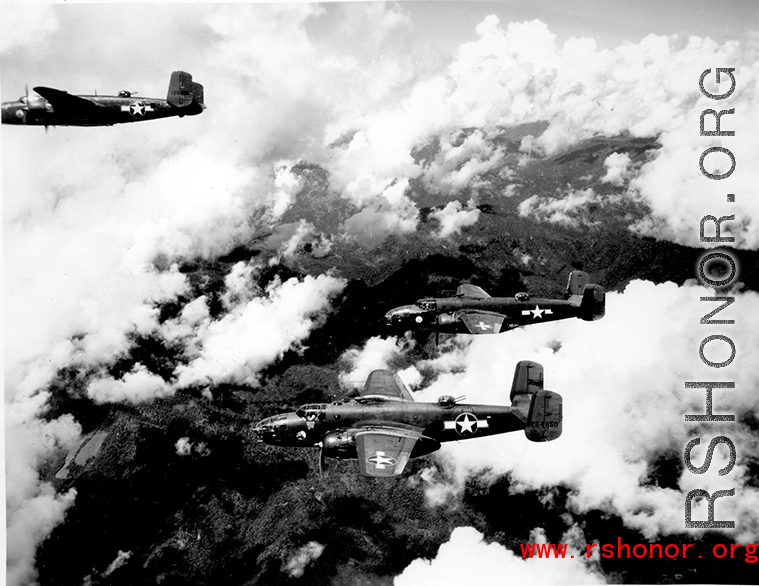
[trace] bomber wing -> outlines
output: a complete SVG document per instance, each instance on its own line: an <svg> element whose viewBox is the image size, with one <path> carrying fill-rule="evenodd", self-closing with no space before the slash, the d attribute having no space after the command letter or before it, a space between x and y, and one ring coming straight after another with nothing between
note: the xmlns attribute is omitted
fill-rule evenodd
<svg viewBox="0 0 759 586"><path fill-rule="evenodd" d="M469 284L463 284L458 287L456 294L457 297L465 297L479 299L483 299L490 298L490 295L478 286Z"/></svg>
<svg viewBox="0 0 759 586"><path fill-rule="evenodd" d="M416 442L422 435L421 430L389 427L367 429L358 432L355 437L360 471L364 476L383 477L390 477L400 475L403 471Z"/></svg>
<svg viewBox="0 0 759 586"><path fill-rule="evenodd" d="M413 401L413 398L404 383L396 373L388 370L374 370L368 377L364 387L360 393L361 399L366 400L376 399L381 400L390 400Z"/></svg>
<svg viewBox="0 0 759 586"><path fill-rule="evenodd" d="M68 92L46 87L38 86L33 88L35 92L47 100L52 106L54 111L59 114L71 113L96 115L101 113L106 108L96 103L81 97L69 94Z"/></svg>
<svg viewBox="0 0 759 586"><path fill-rule="evenodd" d="M505 316L498 313L486 311L458 311L458 316L465 325L471 334L495 334L501 332Z"/></svg>

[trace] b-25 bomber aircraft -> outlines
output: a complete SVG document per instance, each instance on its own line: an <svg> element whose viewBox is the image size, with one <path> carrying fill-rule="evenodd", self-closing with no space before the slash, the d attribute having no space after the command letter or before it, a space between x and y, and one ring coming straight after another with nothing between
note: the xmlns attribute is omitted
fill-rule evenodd
<svg viewBox="0 0 759 586"><path fill-rule="evenodd" d="M61 90L39 86L32 88L41 98L30 97L27 88L26 95L13 102L2 102L2 124L50 126L110 126L116 124L158 119L175 116L191 116L201 114L205 108L203 85L192 81L190 73L182 71L174 71L171 76L166 99L134 96L131 91L121 90L117 96L97 95L73 95Z"/></svg>
<svg viewBox="0 0 759 586"><path fill-rule="evenodd" d="M388 325L406 330L434 330L438 333L495 334L526 325L575 317L588 321L601 319L605 313L605 290L598 285L589 283L588 273L575 270L570 273L566 291L566 299L531 298L527 293L517 293L515 297L505 298L492 297L479 287L471 284L461 284L454 297L420 299L413 305L407 305L393 309L384 316Z"/></svg>
<svg viewBox="0 0 759 586"><path fill-rule="evenodd" d="M436 403L416 403L398 375L386 369L371 372L359 397L342 401L302 405L297 411L273 416L261 421L253 428L261 440L271 445L305 447L320 447L319 470L323 470L325 458L358 459L360 474L375 477L393 477L401 474L409 458L424 456L439 449L443 442L480 437L524 429L527 439L536 442L550 441L559 437L562 431L562 396L543 389L543 366L533 361L522 361L517 364L510 395L511 406L464 404L452 396L441 396Z"/></svg>

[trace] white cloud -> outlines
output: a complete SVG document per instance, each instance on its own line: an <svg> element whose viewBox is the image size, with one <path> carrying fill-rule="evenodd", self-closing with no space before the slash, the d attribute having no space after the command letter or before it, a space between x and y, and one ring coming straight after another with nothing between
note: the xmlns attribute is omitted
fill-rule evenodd
<svg viewBox="0 0 759 586"><path fill-rule="evenodd" d="M162 96L171 67L187 69L206 87L207 112L197 117L105 128L3 129L2 176L5 275L6 333L6 413L26 413L22 425L8 425L8 445L30 442L26 464L8 464L8 485L26 496L9 500L8 524L32 536L12 554L23 583L33 578L33 549L60 519L74 494L57 495L36 477L37 462L59 445L36 441L45 387L61 366L106 362L128 349L131 335L159 332L167 341L185 343L190 365L177 373L184 385L231 379L254 382L258 369L304 341L342 282L330 277L277 284L263 295L244 287L248 268L238 267L227 283L228 316L212 321L204 296L187 303L180 316L159 326L156 305L188 294L188 281L173 263L191 257L214 258L252 236L251 213L265 207L275 219L287 209L301 184L292 173L292 161L310 160L330 171L330 187L361 208L345 225L346 233L367 246L418 228L418 210L406 191L423 172L408 153L424 139L468 127L488 127L540 120L551 122L543 135L522 144L533 155L552 153L595 134L661 135L661 148L630 182L631 192L649 202L655 216L637 227L641 232L687 244L695 242L694 216L737 214L733 230L741 248L757 248L757 200L748 196L756 182L745 155L757 151L757 134L743 130L756 124L756 47L700 39L650 36L640 42L600 51L592 39L570 39L560 47L546 25L538 21L502 25L488 16L476 29L477 41L463 45L448 68L409 49L414 27L400 5L374 3L338 7L337 34L312 35L326 7L310 4L141 5L137 28L132 4L79 6L2 5L3 83L45 84L78 93L138 88L147 95ZM698 93L697 75L712 63L737 63L738 89L727 105L737 112L723 119L725 129L737 125L737 136L719 140L738 156L737 172L718 186L692 172L702 150L716 141L692 138L700 110L714 105ZM450 146L436 163L440 189L454 190L475 183L478 175L502 165L501 152L484 143L478 130L457 147ZM98 400L142 400L171 391L162 381L139 365L119 380L108 378L91 383L90 390ZM327 146L346 133L355 133L344 149ZM714 190L736 192L736 204L727 205ZM57 420L58 426L74 428L74 421ZM30 161L45 163L30 173Z"/></svg>
<svg viewBox="0 0 759 586"><path fill-rule="evenodd" d="M631 158L629 154L625 153L619 153L615 152L610 154L604 161L604 166L606 169L606 174L600 180L601 182L619 186L623 185L629 173L628 168L631 162Z"/></svg>
<svg viewBox="0 0 759 586"><path fill-rule="evenodd" d="M275 190L272 196L273 202L271 209L271 215L273 220L279 219L287 210L294 201L297 194L303 186L303 182L301 178L292 172L291 165L286 162L282 162L276 170L274 182Z"/></svg>
<svg viewBox="0 0 759 586"><path fill-rule="evenodd" d="M52 421L43 421L37 418L47 396L40 394L24 402L5 405L5 436L7 577L8 585L21 586L33 582L37 575L34 563L37 547L64 518L65 512L75 499L76 492L73 488L64 493L58 494L50 483L40 481L37 469L51 452L73 447L81 435L81 428L69 414Z"/></svg>
<svg viewBox="0 0 759 586"><path fill-rule="evenodd" d="M381 244L389 234L400 234L412 232L416 229L419 218L419 212L414 203L405 196L393 205L386 199L384 195L346 220L344 226L346 236L353 238L361 245L370 248Z"/></svg>
<svg viewBox="0 0 759 586"><path fill-rule="evenodd" d="M440 222L440 232L436 235L440 238L444 238L456 233L460 232L463 227L474 225L479 218L480 210L475 207L474 203L471 199L468 204L466 211L458 200L450 202L442 209L431 213L430 216Z"/></svg>
<svg viewBox="0 0 759 586"><path fill-rule="evenodd" d="M392 360L411 347L414 341L409 337L401 338L394 337L382 338L377 335L368 339L362 348L352 348L346 351L341 358L346 362L351 370L340 375L341 383L347 386L362 386L364 382L372 371L379 369L385 369L389 367Z"/></svg>
<svg viewBox="0 0 759 586"><path fill-rule="evenodd" d="M449 194L454 193L472 183L474 178L504 163L504 153L487 141L481 130L475 130L458 144L460 131L453 132L441 137L440 153L430 164L424 175L426 182L433 187L439 189L444 193Z"/></svg>
<svg viewBox="0 0 759 586"><path fill-rule="evenodd" d="M115 379L109 376L91 381L87 388L87 396L97 403L115 403L128 401L135 404L148 401L173 394L173 389L161 377L150 372L139 362L134 368L120 379Z"/></svg>
<svg viewBox="0 0 759 586"><path fill-rule="evenodd" d="M524 559L498 543L487 543L482 534L472 527L459 527L454 529L448 542L440 546L437 556L431 560L418 559L412 562L392 583L396 586L419 586L457 583L499 586L505 583L525 584L605 584L602 574L591 563L584 560L586 552L569 546L565 558L540 558ZM531 542L545 544L545 534L541 529L531 533ZM569 540L565 536L561 538L565 543Z"/></svg>
<svg viewBox="0 0 759 586"><path fill-rule="evenodd" d="M300 280L292 278L283 283L276 280L267 287L265 296L257 297L235 308L227 314L199 329L193 344L198 348L197 355L187 366L181 365L176 370L178 387L225 382L233 382L256 385L259 370L276 360L286 351L301 344L320 320L319 314L328 310L330 297L342 290L345 284L343 280L327 275L315 277L307 276Z"/></svg>
<svg viewBox="0 0 759 586"><path fill-rule="evenodd" d="M521 202L517 208L521 217L533 217L539 220L576 227L582 225L589 225L597 223L588 217L589 213L588 206L592 204L603 206L620 200L620 196L604 196L595 193L591 187L583 190L571 190L559 197L546 197L534 195Z"/></svg>
<svg viewBox="0 0 759 586"><path fill-rule="evenodd" d="M188 437L181 437L175 444L176 453L180 456L186 456L190 454L192 448L192 444Z"/></svg>
<svg viewBox="0 0 759 586"><path fill-rule="evenodd" d="M759 492L749 484L747 462L758 455L752 432L744 423L702 424L684 421L685 414L705 412L705 391L684 388L685 381L735 380L735 390L714 390L714 413L755 414L759 413L759 401L753 391L759 383L759 367L751 361L750 353L759 343L759 295L751 293L738 294L731 317L737 324L724 327L739 352L734 362L717 374L699 359L699 343L714 330L698 322L710 309L698 298L713 295L713 291L701 287L633 281L622 294L608 293L606 317L590 324L577 319L529 327L500 335L461 340L441 357L416 365L441 373L433 384L419 392L421 399L433 401L442 394L466 394L468 403L507 404L515 362L526 358L544 364L546 387L564 396L564 424L562 437L546 444L529 443L520 432L443 446L440 455L461 480L468 473L491 467L494 473L509 473L515 485L534 489L562 485L571 488L568 508L582 513L596 508L621 517L628 526L653 539L657 535L684 532L684 495L698 486L710 490L735 487L737 496L717 503L717 516L736 521L735 539L756 540L759 522L754 508ZM737 466L724 478L716 474L719 465L725 465L726 451L718 450L709 473L695 476L686 470L678 481L679 488L664 488L646 482L652 462L663 456L679 458L690 438L702 437L702 444L693 453L693 462L701 463L710 437L722 433L734 440L738 453ZM715 347L713 359L723 359L722 349ZM509 360L492 361L493 356L507 356Z"/></svg>
<svg viewBox="0 0 759 586"><path fill-rule="evenodd" d="M324 550L325 546L315 541L311 541L298 549L282 568L282 571L287 573L289 577L300 578L304 573L307 565L320 557Z"/></svg>
<svg viewBox="0 0 759 586"><path fill-rule="evenodd" d="M108 576L121 567L129 560L132 555L131 551L126 552L119 550L117 556L114 560L108 567L103 574L103 578Z"/></svg>
<svg viewBox="0 0 759 586"><path fill-rule="evenodd" d="M282 255L286 257L293 256L304 242L306 238L312 235L314 231L314 226L305 220L301 219L298 223L295 232L281 247Z"/></svg>

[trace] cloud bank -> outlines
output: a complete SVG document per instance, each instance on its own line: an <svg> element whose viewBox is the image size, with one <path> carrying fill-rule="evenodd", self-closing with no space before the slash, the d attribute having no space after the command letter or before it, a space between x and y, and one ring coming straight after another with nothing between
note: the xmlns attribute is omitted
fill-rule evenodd
<svg viewBox="0 0 759 586"><path fill-rule="evenodd" d="M584 560L586 552L571 545L567 548L566 559L523 559L498 543L486 543L481 533L470 527L460 527L453 530L449 541L440 546L436 558L429 560L420 559L413 562L393 581L394 586L418 586L459 583L474 583L485 586L494 586L506 583L531 584L602 584L606 583L601 573ZM530 539L532 543L546 543L545 535L540 529L533 531ZM565 535L561 541L567 543L570 539Z"/></svg>
<svg viewBox="0 0 759 586"><path fill-rule="evenodd" d="M415 26L401 5L360 4L329 7L311 4L161 5L104 5L2 7L0 55L4 84L44 83L78 93L138 88L146 95L163 96L170 70L186 68L206 87L207 112L196 118L96 129L3 128L2 176L5 279L6 330L5 389L7 442L23 457L8 464L9 528L20 548L9 552L9 576L16 584L33 580L33 550L63 516L75 493L56 494L35 472L42 458L73 443L78 433L75 421L64 419L42 424L46 386L59 368L73 364L101 365L128 351L130 336L154 334L184 344L190 362L169 382L148 373L140 363L118 379L102 376L87 388L94 401L137 401L172 392L173 385L203 385L225 380L255 384L258 369L305 342L342 282L328 275L275 283L264 292L257 290L251 266L229 276L224 317L211 319L205 297L189 300L178 318L159 325L157 306L187 296L190 284L179 268L183 259L215 259L254 235L257 212L274 222L289 208L301 184L291 171L293 161L312 161L329 171L330 188L359 209L343 226L343 235L371 248L389 235L416 231L420 217L409 186L423 174L430 189L449 195L474 185L508 158L482 138L490 128L546 120L549 127L531 142L531 157L550 155L595 135L659 136L660 147L638 171L628 168L626 194L648 203L653 214L635 227L641 234L697 246L694 218L737 214L731 231L739 248L758 248L757 199L748 196L756 183L747 155L759 151L759 134L745 131L758 122L756 46L654 35L604 51L590 38L572 38L561 45L543 22L501 23L494 15L484 19L450 62L409 49ZM596 422L594 438L617 466L629 490L608 505L613 511L678 500L661 489L646 492L632 481L645 474L647 458L657 450L680 445L685 431L673 418L668 443L643 431L635 451L620 457L621 445L603 447L613 421ZM700 111L714 105L697 90L699 73L715 64L735 65L738 87L726 106L737 111L723 121L737 136L718 140L695 135ZM591 384L607 388L610 380L637 381L637 390L660 406L682 409L686 396L673 378L664 385L677 400L673 406L648 386L660 384L650 368L631 374L620 366ZM718 185L703 178L696 167L700 152L719 143L731 147L739 162L735 174ZM572 367L588 349L568 337L548 378L577 389L586 383ZM581 458L575 470L578 508L597 506L603 492L592 488L601 473ZM476 221L475 210L453 207L437 214L442 237ZM444 138L426 173L410 152L433 134ZM615 417L647 420L649 410L609 394ZM666 515L631 514L630 524L663 532L671 525ZM519 476L534 486L566 480L526 467ZM495 340L496 349L515 351L520 332ZM614 186L624 174L619 162L607 164L607 180ZM469 364L484 339L460 351L460 364ZM634 310L657 313L660 304L651 296ZM540 357L547 352L539 338L525 345ZM451 139L462 128L476 128L460 145ZM633 355L648 344L640 334L636 348L620 342ZM332 17L327 35L310 26ZM746 410L752 403L738 391L731 396ZM281 254L292 254L300 241L288 241ZM643 352L651 368L668 366ZM727 205L723 192L736 193L736 203ZM681 332L672 332L667 340L674 348ZM438 387L456 375L442 374ZM756 381L744 373L743 387ZM644 320L654 332L661 323ZM598 408L596 400L575 403ZM604 331L606 321L588 326ZM740 466L731 474L742 483Z"/></svg>
<svg viewBox="0 0 759 586"><path fill-rule="evenodd" d="M698 299L714 292L696 285L682 286L634 281L620 294L608 293L606 316L598 322L564 321L517 330L502 336L484 336L460 341L442 356L417 364L421 370L430 369L439 374L433 384L416 394L423 400L434 400L442 394L467 394L467 402L506 404L516 361L525 359L536 360L545 366L545 387L564 396L563 436L548 444L533 444L517 433L445 445L439 455L459 479L487 468L498 474L508 473L516 486L538 490L560 485L570 487L568 510L582 513L597 509L620 517L627 526L641 532L647 539L684 532L684 498L691 489L702 488L711 491L735 487L737 497L718 501L715 518L736 520L736 529L727 532L739 543L759 538L759 520L756 510L759 494L748 474L748 462L759 455L750 422L759 412L759 401L753 391L759 382L759 368L749 356L758 343L759 295L752 292L738 294L731 316L737 324L724 327L738 350L734 362L716 372L699 359L699 343L717 327L699 324L699 319L712 309ZM686 470L669 482L655 477L654 462L663 457L679 464L686 442L695 437L703 438L691 455L695 466L703 463L709 441L720 434L730 437L738 451L736 467L724 477L716 472L728 463L728 449L716 449L710 471L699 476ZM685 389L685 381L733 380L735 390L714 390L714 413L736 413L737 422L720 424L685 421L685 414L705 413L705 390ZM705 348L706 357L713 361L725 361L731 353L726 345ZM694 505L694 520L706 519L705 501Z"/></svg>

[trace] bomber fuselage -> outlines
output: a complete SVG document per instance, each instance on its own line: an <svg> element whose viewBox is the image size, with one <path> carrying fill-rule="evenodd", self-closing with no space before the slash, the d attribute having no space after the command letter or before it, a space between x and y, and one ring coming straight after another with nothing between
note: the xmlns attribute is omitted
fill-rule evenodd
<svg viewBox="0 0 759 586"><path fill-rule="evenodd" d="M501 331L535 323L552 321L581 316L581 309L578 304L568 300L537 298L526 299L489 297L480 299L451 297L453 298L429 298L421 299L414 304L396 308L388 312L385 317L387 323L391 326L404 329L437 329L442 332L453 333L469 333L466 325L456 318L456 313L465 310L496 313L506 316ZM483 323L480 326L485 334L489 324Z"/></svg>
<svg viewBox="0 0 759 586"><path fill-rule="evenodd" d="M505 406L458 404L444 407L437 403L422 403L389 399L360 398L344 402L305 405L295 412L270 417L259 422L254 429L264 442L284 446L316 446L324 442L324 448L331 451L330 457L355 458L355 446L352 441L351 430L373 428L381 429L387 426L423 429L422 436L413 453L414 457L434 451L443 442L486 436L523 429L526 423L525 415L515 407Z"/></svg>
<svg viewBox="0 0 759 586"><path fill-rule="evenodd" d="M158 119L176 116L192 115L202 112L202 107L199 103L195 110L181 109L170 105L166 99L131 96L114 96L82 95L77 97L90 101L98 107L84 110L68 109L62 113L56 112L51 103L43 98L29 98L23 97L16 101L2 103L2 124L50 126L108 126L116 124Z"/></svg>

